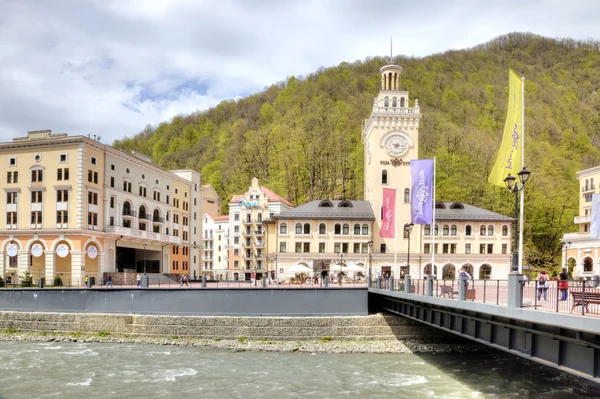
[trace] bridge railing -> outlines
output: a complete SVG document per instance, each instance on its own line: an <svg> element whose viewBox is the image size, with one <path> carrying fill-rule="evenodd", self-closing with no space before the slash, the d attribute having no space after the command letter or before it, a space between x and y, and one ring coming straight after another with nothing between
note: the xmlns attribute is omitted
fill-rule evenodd
<svg viewBox="0 0 600 399"><path fill-rule="evenodd" d="M538 310L575 313L583 315L600 315L600 288L597 281L584 280L546 281L544 285L535 280L524 282L523 291L523 307L532 308Z"/></svg>

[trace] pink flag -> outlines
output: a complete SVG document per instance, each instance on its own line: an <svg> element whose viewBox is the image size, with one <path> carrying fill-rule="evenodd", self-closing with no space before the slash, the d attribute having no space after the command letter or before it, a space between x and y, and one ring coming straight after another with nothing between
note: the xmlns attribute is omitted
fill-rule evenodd
<svg viewBox="0 0 600 399"><path fill-rule="evenodd" d="M383 191L382 218L382 222L380 232L380 237L385 238L395 238L395 213L396 193L396 189L390 189L384 188Z"/></svg>

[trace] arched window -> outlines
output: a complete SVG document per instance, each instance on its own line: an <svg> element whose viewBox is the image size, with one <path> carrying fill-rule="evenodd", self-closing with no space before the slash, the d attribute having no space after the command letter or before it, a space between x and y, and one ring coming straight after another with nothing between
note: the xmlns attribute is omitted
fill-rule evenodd
<svg viewBox="0 0 600 399"><path fill-rule="evenodd" d="M424 235L427 236L431 235L431 225L425 225L424 230Z"/></svg>
<svg viewBox="0 0 600 399"><path fill-rule="evenodd" d="M341 234L341 225L339 224L335 224L334 229L334 234L339 235Z"/></svg>
<svg viewBox="0 0 600 399"><path fill-rule="evenodd" d="M383 169L381 173L381 183L384 184L388 184L388 177L387 170L385 169Z"/></svg>
<svg viewBox="0 0 600 399"><path fill-rule="evenodd" d="M439 235L439 231L438 226L436 223L434 230L434 234L435 236Z"/></svg>
<svg viewBox="0 0 600 399"><path fill-rule="evenodd" d="M593 262L592 258L588 257L587 256L584 260L584 272L592 272L593 270Z"/></svg>
<svg viewBox="0 0 600 399"><path fill-rule="evenodd" d="M287 234L287 225L286 223L282 223L280 226L280 234Z"/></svg>
<svg viewBox="0 0 600 399"><path fill-rule="evenodd" d="M405 101L404 97L401 97L400 102L400 107L404 108L405 106Z"/></svg>
<svg viewBox="0 0 600 399"><path fill-rule="evenodd" d="M431 266L430 262L429 264L425 265L424 270L424 275L432 275L436 276L437 274L437 267L438 266L434 265L433 270L433 275L432 273Z"/></svg>
<svg viewBox="0 0 600 399"><path fill-rule="evenodd" d="M155 209L153 212L153 222L160 222L160 213L159 209Z"/></svg>
<svg viewBox="0 0 600 399"><path fill-rule="evenodd" d="M457 227L456 225L452 225L451 228L451 234L452 236L456 236L457 234Z"/></svg>
<svg viewBox="0 0 600 399"><path fill-rule="evenodd" d="M467 236L471 236L472 234L472 229L471 225L466 225L465 230L465 235Z"/></svg>
<svg viewBox="0 0 600 399"><path fill-rule="evenodd" d="M443 225L443 235L445 236L449 235L449 226L447 225Z"/></svg>
<svg viewBox="0 0 600 399"><path fill-rule="evenodd" d="M295 234L302 234L302 227L301 223L296 223L295 228Z"/></svg>
<svg viewBox="0 0 600 399"><path fill-rule="evenodd" d="M485 236L486 234L486 226L482 225L481 227L480 225L480 236Z"/></svg>
<svg viewBox="0 0 600 399"><path fill-rule="evenodd" d="M384 98L384 107L389 107L389 98L390 97L386 96Z"/></svg>
<svg viewBox="0 0 600 399"><path fill-rule="evenodd" d="M310 229L310 225L309 223L305 223L303 227L303 233L306 234L310 234L311 228Z"/></svg>
<svg viewBox="0 0 600 399"><path fill-rule="evenodd" d="M319 234L321 235L325 235L326 233L326 225L323 223L322 222L319 226Z"/></svg>
<svg viewBox="0 0 600 399"><path fill-rule="evenodd" d="M343 224L343 233L344 235L348 235L349 233L349 224Z"/></svg>
<svg viewBox="0 0 600 399"><path fill-rule="evenodd" d="M139 218L142 219L146 219L146 207L143 205L141 205L139 209Z"/></svg>
<svg viewBox="0 0 600 399"><path fill-rule="evenodd" d="M354 235L360 235L360 225L358 224L354 224L354 228L353 226L354 231Z"/></svg>
<svg viewBox="0 0 600 399"><path fill-rule="evenodd" d="M472 264L468 263L466 264L465 264L460 268L462 269L464 268L469 275L473 278L474 278L474 268Z"/></svg>
<svg viewBox="0 0 600 399"><path fill-rule="evenodd" d="M490 279L491 277L491 273L492 269L490 265L489 264L485 264L481 266L479 270L479 279Z"/></svg>
<svg viewBox="0 0 600 399"><path fill-rule="evenodd" d="M394 97L392 99L392 107L397 107L397 99L398 98Z"/></svg>
<svg viewBox="0 0 600 399"><path fill-rule="evenodd" d="M489 225L487 231L487 235L489 236L493 236L494 234L494 227L491 225Z"/></svg>
<svg viewBox="0 0 600 399"><path fill-rule="evenodd" d="M508 236L508 228L505 224L502 228L502 236Z"/></svg>
<svg viewBox="0 0 600 399"><path fill-rule="evenodd" d="M409 203L410 201L410 190L409 188L405 188L404 193L404 201L405 203Z"/></svg>
<svg viewBox="0 0 600 399"><path fill-rule="evenodd" d="M362 235L368 235L369 233L369 229L368 224L363 224L362 227Z"/></svg>
<svg viewBox="0 0 600 399"><path fill-rule="evenodd" d="M126 201L123 205L123 215L129 216L133 216L132 215L131 205L130 202Z"/></svg>
<svg viewBox="0 0 600 399"><path fill-rule="evenodd" d="M456 269L454 265L452 264L447 264L443 266L442 273L442 279L445 280L453 280L455 277L455 273Z"/></svg>

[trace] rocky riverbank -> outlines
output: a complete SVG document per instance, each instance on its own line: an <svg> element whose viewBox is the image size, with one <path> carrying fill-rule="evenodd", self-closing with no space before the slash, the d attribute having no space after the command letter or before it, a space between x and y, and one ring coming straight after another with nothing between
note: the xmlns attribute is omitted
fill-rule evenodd
<svg viewBox="0 0 600 399"><path fill-rule="evenodd" d="M317 340L284 341L250 340L242 336L234 340L212 339L201 339L171 336L167 337L123 335L115 335L100 332L95 334L75 333L34 333L8 330L0 332L0 341L45 342L113 343L124 344L168 345L194 347L239 352L245 351L268 352L336 353L365 353L424 354L438 354L479 352L490 351L488 347L474 343L441 343L403 342L395 340L332 340L327 337Z"/></svg>

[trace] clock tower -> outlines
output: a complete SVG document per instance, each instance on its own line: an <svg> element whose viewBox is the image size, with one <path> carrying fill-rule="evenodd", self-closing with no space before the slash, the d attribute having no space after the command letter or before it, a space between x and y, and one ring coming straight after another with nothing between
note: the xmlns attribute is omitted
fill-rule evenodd
<svg viewBox="0 0 600 399"><path fill-rule="evenodd" d="M374 101L370 117L365 121L362 137L365 150L364 163L364 198L371 204L375 218L373 233L373 248L374 260L390 262L394 259L394 251L404 254L397 257L397 263L394 273L398 277L399 267L406 263L407 243L404 233L404 225L411 222L410 211L410 193L411 183L410 160L419 159L418 144L418 132L421 115L417 99L413 107L409 107L409 92L400 88L400 77L403 67L389 64L381 68L381 89ZM391 238L383 238L379 237L382 221L382 200L384 188L396 189L396 205L395 240ZM418 254L421 230L419 225L415 225L411 234L411 254ZM411 261L411 266L416 266L415 262Z"/></svg>

